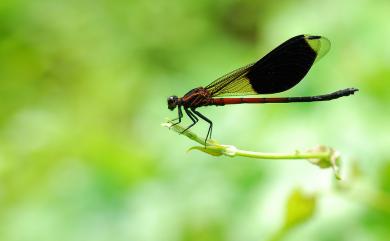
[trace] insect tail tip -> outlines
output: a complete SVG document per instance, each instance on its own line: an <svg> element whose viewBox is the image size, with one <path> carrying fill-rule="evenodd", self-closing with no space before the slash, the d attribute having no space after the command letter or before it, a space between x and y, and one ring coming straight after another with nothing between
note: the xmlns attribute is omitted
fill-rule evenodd
<svg viewBox="0 0 390 241"><path fill-rule="evenodd" d="M356 88L349 88L349 89L351 93L352 94L353 94L358 91L360 90Z"/></svg>
<svg viewBox="0 0 390 241"><path fill-rule="evenodd" d="M347 88L343 90L339 91L342 93L344 94L342 95L349 96L347 95L352 95L356 92L360 90L356 88L351 87L353 88Z"/></svg>

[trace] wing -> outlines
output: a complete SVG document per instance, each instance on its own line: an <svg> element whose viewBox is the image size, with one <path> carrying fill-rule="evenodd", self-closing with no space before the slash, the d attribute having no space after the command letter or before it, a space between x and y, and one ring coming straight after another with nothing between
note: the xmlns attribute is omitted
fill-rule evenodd
<svg viewBox="0 0 390 241"><path fill-rule="evenodd" d="M313 64L326 54L330 48L330 44L329 40L321 36L303 35L299 35L288 40L280 45L258 61L236 70L226 75L219 78L205 87L214 97L265 94L277 93L285 91L291 88L300 82L307 73Z"/></svg>
<svg viewBox="0 0 390 241"><path fill-rule="evenodd" d="M250 83L248 78L245 77L254 63L248 65L241 68L235 70L217 79L205 87L211 94L213 96L229 96L246 95L250 95L257 94L252 87Z"/></svg>

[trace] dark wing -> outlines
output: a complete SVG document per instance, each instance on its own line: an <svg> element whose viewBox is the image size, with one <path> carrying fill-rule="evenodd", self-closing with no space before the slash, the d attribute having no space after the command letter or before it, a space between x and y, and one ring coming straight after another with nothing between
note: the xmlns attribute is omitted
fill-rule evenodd
<svg viewBox="0 0 390 241"><path fill-rule="evenodd" d="M213 97L232 96L246 95L267 94L282 92L291 88L300 82L307 73L313 64L317 61L329 51L330 45L329 40L321 36L299 35L288 40L273 50L258 61L236 70L226 75L219 78L207 86L205 88L211 93Z"/></svg>

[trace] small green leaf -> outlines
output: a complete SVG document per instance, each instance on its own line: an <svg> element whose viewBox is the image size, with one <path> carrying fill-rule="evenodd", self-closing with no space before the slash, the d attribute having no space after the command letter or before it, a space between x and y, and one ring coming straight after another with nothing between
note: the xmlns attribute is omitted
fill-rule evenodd
<svg viewBox="0 0 390 241"><path fill-rule="evenodd" d="M194 146L190 148L186 151L188 152L194 150L198 150L211 155L214 156L220 156L224 154L221 152L221 148L214 147L212 146L208 146L207 148L200 146Z"/></svg>
<svg viewBox="0 0 390 241"><path fill-rule="evenodd" d="M287 201L284 228L292 228L308 220L313 216L315 212L317 199L316 195L308 195L304 193L301 189L295 189L290 196Z"/></svg>
<svg viewBox="0 0 390 241"><path fill-rule="evenodd" d="M339 164L340 164L340 154L332 148L325 146L319 146L317 147L309 150L308 152L315 153L330 153L326 156L321 158L312 158L308 160L313 164L316 165L322 169L331 168L332 168L336 179L341 180Z"/></svg>
<svg viewBox="0 0 390 241"><path fill-rule="evenodd" d="M390 192L390 162L384 163L384 164L379 171L379 179L380 185L382 190L386 192Z"/></svg>

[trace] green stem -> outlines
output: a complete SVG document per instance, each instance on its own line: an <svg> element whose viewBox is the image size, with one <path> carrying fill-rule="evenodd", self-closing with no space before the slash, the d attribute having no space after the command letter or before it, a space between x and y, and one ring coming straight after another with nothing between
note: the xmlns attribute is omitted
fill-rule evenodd
<svg viewBox="0 0 390 241"><path fill-rule="evenodd" d="M293 153L268 153L258 152L239 150L237 148L236 154L237 156L241 156L253 158L264 159L318 159L329 158L331 154L329 151L325 152L303 152L297 151Z"/></svg>
<svg viewBox="0 0 390 241"><path fill-rule="evenodd" d="M208 140L206 141L198 136L190 130L184 132L185 128L179 125L173 125L169 122L167 122L162 124L163 126L175 131L183 135L202 145L200 146L191 147L189 150L198 150L214 156L219 156L223 155L231 157L239 156L252 158L263 159L280 159L291 160L304 159L308 160L313 164L318 166L321 168L333 168L336 178L340 179L339 178L337 162L339 157L338 153L332 149L327 147L320 147L310 150L304 152L300 151L296 151L291 153L269 153L241 150L232 145L223 145L214 140Z"/></svg>

